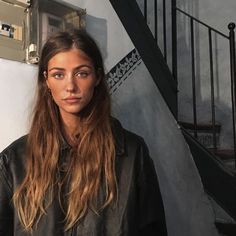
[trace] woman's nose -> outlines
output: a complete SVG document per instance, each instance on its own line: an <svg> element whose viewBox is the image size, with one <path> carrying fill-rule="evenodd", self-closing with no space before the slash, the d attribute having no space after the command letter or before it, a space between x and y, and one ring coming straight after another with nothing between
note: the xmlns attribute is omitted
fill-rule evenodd
<svg viewBox="0 0 236 236"><path fill-rule="evenodd" d="M77 86L77 85L74 78L72 78L74 77L70 75L67 77L66 84L66 91L69 92L74 92L78 89Z"/></svg>

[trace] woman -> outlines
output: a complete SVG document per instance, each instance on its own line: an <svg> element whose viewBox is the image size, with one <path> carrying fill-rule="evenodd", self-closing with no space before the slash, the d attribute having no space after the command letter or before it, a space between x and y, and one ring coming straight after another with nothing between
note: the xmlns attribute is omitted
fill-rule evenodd
<svg viewBox="0 0 236 236"><path fill-rule="evenodd" d="M29 235L38 236L83 235L105 236L166 235L165 219L162 201L153 164L143 139L122 128L119 122L110 116L110 99L106 84L102 58L99 50L93 39L83 31L76 31L72 33L61 32L48 39L43 48L39 64L37 98L32 124L28 135L17 140L2 152L0 158L0 236L16 235L21 236Z"/></svg>

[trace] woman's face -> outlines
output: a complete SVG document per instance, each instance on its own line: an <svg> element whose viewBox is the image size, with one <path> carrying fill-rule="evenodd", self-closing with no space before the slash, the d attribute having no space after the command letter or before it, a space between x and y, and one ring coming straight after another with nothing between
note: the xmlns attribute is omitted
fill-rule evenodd
<svg viewBox="0 0 236 236"><path fill-rule="evenodd" d="M46 81L47 85L51 92L53 98L56 104L58 105L62 118L67 119L65 118L71 115L79 115L83 108L85 108L91 100L94 93L94 89L98 84L100 80L96 77L96 73L92 62L90 58L82 51L74 48L68 51L59 53L54 56L49 60L48 65L47 72L45 73Z"/></svg>

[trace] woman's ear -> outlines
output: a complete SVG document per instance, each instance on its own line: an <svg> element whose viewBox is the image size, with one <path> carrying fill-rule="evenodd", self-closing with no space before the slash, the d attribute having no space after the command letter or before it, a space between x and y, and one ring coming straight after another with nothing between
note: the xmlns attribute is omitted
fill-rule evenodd
<svg viewBox="0 0 236 236"><path fill-rule="evenodd" d="M49 88L50 90L49 85L47 77L47 72L45 71L44 70L43 75L44 77L48 88Z"/></svg>
<svg viewBox="0 0 236 236"><path fill-rule="evenodd" d="M43 73L44 78L47 79L47 72L45 70Z"/></svg>

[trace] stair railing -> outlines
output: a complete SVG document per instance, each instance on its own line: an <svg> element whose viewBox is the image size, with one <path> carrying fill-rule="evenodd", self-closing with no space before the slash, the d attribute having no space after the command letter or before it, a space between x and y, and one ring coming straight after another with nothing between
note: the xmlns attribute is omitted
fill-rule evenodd
<svg viewBox="0 0 236 236"><path fill-rule="evenodd" d="M153 21L154 26L154 30L153 35L157 43L158 43L158 0L153 0L152 2L147 0L144 0L143 3L143 9L142 9L145 20L148 25L148 4L152 3L154 8L154 23ZM162 36L163 48L162 53L163 51L163 56L166 62L167 62L167 32L166 25L167 27L166 15L166 0L161 0L162 4L162 8L161 10L163 18L162 19L162 28L163 28L162 32Z"/></svg>
<svg viewBox="0 0 236 236"><path fill-rule="evenodd" d="M230 63L231 89L232 110L233 142L235 163L235 170L236 168L236 66L235 43L235 24L231 22L228 26L229 30L229 36L217 30L203 22L192 16L186 12L177 7L177 0L169 0L172 2L170 3L165 0L159 0L159 2L156 0L151 1L143 0L143 14L146 21L148 24L148 16L149 4L153 4L154 8L154 29L153 36L158 44L158 39L162 40L163 46L162 52L165 60L167 63L167 35L166 6L171 3L171 11L172 47L171 52L172 68L172 75L177 81L178 77L178 71L177 64L178 66L177 43L177 14L179 13L185 15L190 21L191 56L191 60L192 92L192 106L194 133L194 137L197 138L198 136L197 108L196 89L196 71L195 64L196 66L195 55L195 24L201 25L207 28L208 32L209 58L211 93L211 113L212 131L213 149L217 151L217 132L215 104L214 72L213 65L213 57L212 34L214 33L228 40L229 40ZM163 17L162 22L162 30L161 37L158 36L158 11L161 12ZM161 1L162 8L158 10L158 3L160 4Z"/></svg>
<svg viewBox="0 0 236 236"><path fill-rule="evenodd" d="M233 138L234 154L235 162L235 170L236 168L236 124L235 126L236 118L236 71L235 48L235 32L234 34L235 24L231 22L228 27L230 31L228 36L201 21L180 9L175 6L175 18L178 12L186 16L190 21L191 46L192 81L193 111L194 137L197 138L198 136L198 131L197 129L198 125L197 121L196 86L195 58L195 54L194 29L195 23L199 24L207 28L208 32L209 56L210 75L211 93L211 113L212 131L213 149L217 151L216 120L215 102L214 85L213 59L212 32L218 35L228 40L229 40L230 63L231 79L231 87L232 109L232 114ZM177 27L174 24L173 27ZM175 62L177 64L177 58Z"/></svg>
<svg viewBox="0 0 236 236"><path fill-rule="evenodd" d="M231 81L231 87L232 101L233 127L234 148L235 166L235 170L236 168L236 63L235 44L235 25L234 23L230 23L228 26L228 27L230 31L229 35L230 47L230 63Z"/></svg>

